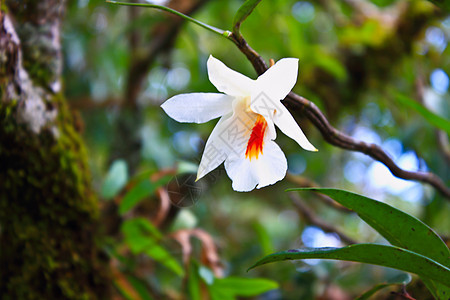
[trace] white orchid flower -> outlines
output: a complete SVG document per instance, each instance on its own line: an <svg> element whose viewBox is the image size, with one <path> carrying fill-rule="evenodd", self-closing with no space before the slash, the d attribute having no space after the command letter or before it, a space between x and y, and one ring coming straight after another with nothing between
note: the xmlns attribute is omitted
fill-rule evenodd
<svg viewBox="0 0 450 300"><path fill-rule="evenodd" d="M229 68L211 55L207 63L208 75L211 82L221 93L194 93L177 95L167 100L161 107L170 117L179 122L203 123L216 118L221 117L207 141L203 155L198 169L197 180L201 178L224 162L226 171L232 182L233 189L237 191L249 191L271 185L284 178L287 170L287 161L283 152L274 141L276 137L275 125L285 134L294 140L305 150L318 151L308 140L292 116L280 101L286 97L296 83L298 71L298 59L292 58L285 58L280 60L255 80L249 78Z"/></svg>

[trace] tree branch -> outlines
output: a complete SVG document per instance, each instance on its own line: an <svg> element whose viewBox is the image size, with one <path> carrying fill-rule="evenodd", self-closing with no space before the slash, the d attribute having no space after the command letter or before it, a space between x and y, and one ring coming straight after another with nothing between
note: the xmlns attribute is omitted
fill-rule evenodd
<svg viewBox="0 0 450 300"><path fill-rule="evenodd" d="M305 177L293 175L292 173L288 172L286 176L286 179L291 182L296 184L300 187L318 187L320 186L311 180ZM320 200L327 205L335 209L345 213L353 213L353 211L344 206L343 206L335 201L330 197L320 193L315 193L317 196L319 200Z"/></svg>
<svg viewBox="0 0 450 300"><path fill-rule="evenodd" d="M363 153L384 164L391 172L395 176L403 179L420 181L430 184L450 201L450 190L438 176L429 172L418 172L408 171L400 168L384 150L379 146L375 144L371 144L354 139L331 126L328 120L318 107L312 102L307 99L292 92L283 101L286 106L298 109L308 118L321 133L325 140L332 145L344 149ZM249 59L258 75L262 74L268 69L267 65L263 59L255 50L251 48L242 36L237 37L232 34L232 40L243 54Z"/></svg>
<svg viewBox="0 0 450 300"><path fill-rule="evenodd" d="M299 196L295 193L288 193L288 195L292 201L297 211L304 219L308 223L316 226L320 228L324 231L328 233L336 233L343 242L347 244L357 244L357 242L330 224L327 223L316 216L312 210L301 201Z"/></svg>
<svg viewBox="0 0 450 300"><path fill-rule="evenodd" d="M307 117L322 134L322 135L327 142L333 145L344 149L363 153L384 164L391 172L394 176L409 180L415 180L427 183L434 187L443 195L448 199L450 199L450 190L438 176L429 172L419 172L407 171L399 167L385 151L379 146L375 144L371 144L361 141L359 141L339 131L335 128L331 126L326 118L316 105L310 101L292 92L291 92L285 100L287 103L292 104L302 109Z"/></svg>

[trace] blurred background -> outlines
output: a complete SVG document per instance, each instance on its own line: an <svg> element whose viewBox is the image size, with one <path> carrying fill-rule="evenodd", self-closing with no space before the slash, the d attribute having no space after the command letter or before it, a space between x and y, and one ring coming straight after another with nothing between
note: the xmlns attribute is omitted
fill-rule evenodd
<svg viewBox="0 0 450 300"><path fill-rule="evenodd" d="M210 277L263 277L277 282L280 288L258 295L254 299L352 299L374 285L398 274L396 270L347 262L311 261L273 264L245 272L257 259L272 252L299 247L343 246L352 241L385 243L383 239L355 215L330 203L329 199L310 193L291 195L284 189L302 186L334 187L349 190L383 201L418 217L447 239L450 235L450 205L431 185L395 178L384 165L362 154L342 150L326 143L317 129L298 111L293 114L310 140L320 151L314 154L300 149L296 143L279 132L277 142L288 157L289 175L273 186L247 193L234 192L223 165L195 184L195 174L205 143L217 120L200 125L176 123L163 112L159 105L173 95L190 92L216 92L207 77L206 60L211 53L231 68L252 78L257 77L251 65L231 42L195 25L163 12L146 8L126 7L109 4L99 0L75 0L69 2L62 30L62 45L64 56L63 84L66 96L87 146L89 162L95 189L100 196L102 217L107 237L107 248L116 269L115 285L124 298L135 299L150 297L168 299L190 298L194 275L186 277L186 273L197 269L198 280L207 283ZM432 112L446 119L450 117L449 85L450 59L448 43L450 36L450 16L427 1L364 0L316 1L264 0L242 25L242 33L248 42L265 60L295 57L300 59L299 76L294 91L314 102L336 128L357 139L381 145L399 166L407 170L432 171L449 183L450 148L447 134L437 129L419 112L409 104L418 102ZM243 1L174 0L146 2L167 5L206 23L227 30L231 29L233 17ZM396 296L387 291L378 294L378 300ZM143 251L146 242L159 247L152 251ZM420 282L412 287L422 293ZM142 228L154 232L149 237ZM185 269L183 259L191 266Z"/></svg>

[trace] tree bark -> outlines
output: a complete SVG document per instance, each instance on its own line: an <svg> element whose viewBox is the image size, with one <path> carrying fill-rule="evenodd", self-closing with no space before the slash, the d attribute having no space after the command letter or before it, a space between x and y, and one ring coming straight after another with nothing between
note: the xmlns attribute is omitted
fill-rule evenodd
<svg viewBox="0 0 450 300"><path fill-rule="evenodd" d="M60 41L60 27L66 1L52 0L39 1L31 0L10 0L0 5L0 181L0 294L2 299L109 299L108 259L98 244L98 203L91 187L91 182L86 160L86 151L82 141L75 129L75 125L61 90L61 73L62 63Z"/></svg>

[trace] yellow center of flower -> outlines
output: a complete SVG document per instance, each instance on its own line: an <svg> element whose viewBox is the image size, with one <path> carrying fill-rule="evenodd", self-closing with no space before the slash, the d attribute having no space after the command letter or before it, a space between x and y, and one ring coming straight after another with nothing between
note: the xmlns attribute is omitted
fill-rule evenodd
<svg viewBox="0 0 450 300"><path fill-rule="evenodd" d="M247 144L246 152L244 156L250 160L253 158L258 159L259 154L264 152L263 151L264 138L267 128L267 123L263 116L259 115L258 116L252 128L251 134Z"/></svg>

